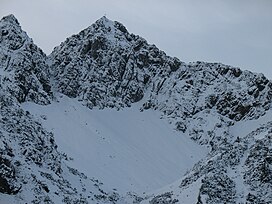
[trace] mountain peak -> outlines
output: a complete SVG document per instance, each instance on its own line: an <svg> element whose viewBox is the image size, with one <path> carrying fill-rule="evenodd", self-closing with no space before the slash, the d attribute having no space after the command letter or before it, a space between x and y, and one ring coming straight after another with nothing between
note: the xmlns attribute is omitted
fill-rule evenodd
<svg viewBox="0 0 272 204"><path fill-rule="evenodd" d="M105 16L103 16L94 23L93 26L104 29L109 32L113 32L114 30L116 33L116 29L122 32L123 33L128 33L128 32L125 26L121 23L117 21L113 21L109 19Z"/></svg>
<svg viewBox="0 0 272 204"><path fill-rule="evenodd" d="M109 19L105 16L103 16L97 20L94 24L100 27L106 27L106 28L114 26L114 21L113 21Z"/></svg>
<svg viewBox="0 0 272 204"><path fill-rule="evenodd" d="M19 22L16 17L12 14L10 14L2 18L0 22L6 22L16 25L20 26Z"/></svg>
<svg viewBox="0 0 272 204"><path fill-rule="evenodd" d="M105 22L113 22L113 21L109 19L104 15L105 16L103 16L96 21Z"/></svg>

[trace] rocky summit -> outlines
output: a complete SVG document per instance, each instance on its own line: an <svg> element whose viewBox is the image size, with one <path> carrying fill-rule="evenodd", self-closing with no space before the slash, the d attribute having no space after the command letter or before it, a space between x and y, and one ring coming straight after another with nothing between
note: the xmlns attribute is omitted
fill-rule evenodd
<svg viewBox="0 0 272 204"><path fill-rule="evenodd" d="M68 38L58 46L47 56L22 29L18 21L12 14L0 20L0 199L0 203L106 203L127 204L138 203L163 204L186 203L190 204L243 203L272 203L272 82L263 75L218 63L197 62L185 63L174 57L168 56L154 45L150 45L144 38L130 33L121 23L103 17L87 28Z"/></svg>

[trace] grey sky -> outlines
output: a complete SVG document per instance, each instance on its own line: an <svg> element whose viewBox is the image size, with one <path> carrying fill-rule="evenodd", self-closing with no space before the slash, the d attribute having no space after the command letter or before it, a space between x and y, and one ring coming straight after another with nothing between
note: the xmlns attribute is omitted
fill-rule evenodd
<svg viewBox="0 0 272 204"><path fill-rule="evenodd" d="M68 37L89 26L99 18L106 14L109 19L119 21L125 25L129 31L140 35L145 38L151 43L155 44L161 49L171 56L175 56L186 62L198 60L212 62L220 62L236 66L256 72L262 72L272 80L272 0L151 0L57 0L0 0L0 17L13 13L19 20L23 28L44 51L49 54L53 48L58 45Z"/></svg>

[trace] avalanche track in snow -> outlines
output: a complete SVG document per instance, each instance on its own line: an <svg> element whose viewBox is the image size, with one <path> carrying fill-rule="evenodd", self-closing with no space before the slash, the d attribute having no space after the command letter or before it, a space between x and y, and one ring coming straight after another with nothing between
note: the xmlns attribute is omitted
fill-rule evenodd
<svg viewBox="0 0 272 204"><path fill-rule="evenodd" d="M69 165L79 170L91 178L97 178L109 187L117 189L121 193L132 191L139 193L148 192L162 187L175 181L188 170L198 161L206 156L207 150L202 146L198 145L177 131L165 120L160 118L160 113L151 109L140 113L139 104L135 104L130 108L126 108L118 111L114 109L107 109L101 110L95 109L91 110L83 106L76 100L63 96L59 101L47 106L43 106L32 103L27 103L23 104L24 109L35 115L42 122L46 129L53 132L60 151L66 153L71 159L67 161Z"/></svg>

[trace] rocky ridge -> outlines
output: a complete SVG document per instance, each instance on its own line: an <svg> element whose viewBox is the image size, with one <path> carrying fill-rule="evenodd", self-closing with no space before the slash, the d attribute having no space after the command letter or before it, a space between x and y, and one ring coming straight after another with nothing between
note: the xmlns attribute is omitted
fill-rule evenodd
<svg viewBox="0 0 272 204"><path fill-rule="evenodd" d="M66 39L61 45L55 48L49 57L51 73L57 83L55 85L58 91L70 97L76 97L89 107L97 107L101 108L110 107L115 107L120 108L126 106L130 106L132 103L140 101L144 96L145 88L150 85L151 77L158 75L164 75L178 69L182 63L176 58L172 58L168 56L153 45L149 45L143 38L129 33L123 25L117 22L111 21L104 16L92 25L78 34Z"/></svg>
<svg viewBox="0 0 272 204"><path fill-rule="evenodd" d="M15 97L16 97L19 103L27 101L33 101L39 104L49 104L52 97L51 86L49 81L48 66L46 62L46 56L41 49L36 46L33 42L21 28L16 18L12 15L2 18L0 26L1 31L0 36L0 49L1 53L0 57L1 83L2 89L5 89Z"/></svg>
<svg viewBox="0 0 272 204"><path fill-rule="evenodd" d="M22 110L20 104L26 101L47 105L54 99L54 92L58 92L78 100L89 108L114 108L121 109L139 101L143 104L141 111L152 109L161 111L162 117L166 118L181 135L189 137L201 145L206 145L210 150L208 157L199 163L185 175L178 186L173 186L175 190L143 198L136 197L134 202L165 203L176 203L181 202L182 191L200 181L196 203L271 203L271 173L272 169L271 156L271 122L269 121L242 137L232 132L232 127L241 122L257 120L271 110L272 83L261 74L257 74L219 63L196 62L187 64L168 56L154 45L150 45L143 38L129 33L122 24L103 17L86 29L68 38L47 57L21 29L15 17L11 15L1 19L0 26L1 119L0 123L1 127L0 160L1 170L0 179L1 183L0 192L19 195L23 201L28 188L37 195L30 200L35 203L44 202L61 195L62 202L71 203L97 202L121 203L122 198L116 193L110 194L100 189L100 184L64 164L65 156L58 152L53 136L48 132L28 113ZM48 182L55 187L54 193L46 187ZM71 177L76 177L80 185L73 183ZM97 193L86 192L90 188ZM28 170L20 170L29 165ZM34 183L26 183L30 178ZM241 186L246 189L241 191Z"/></svg>

